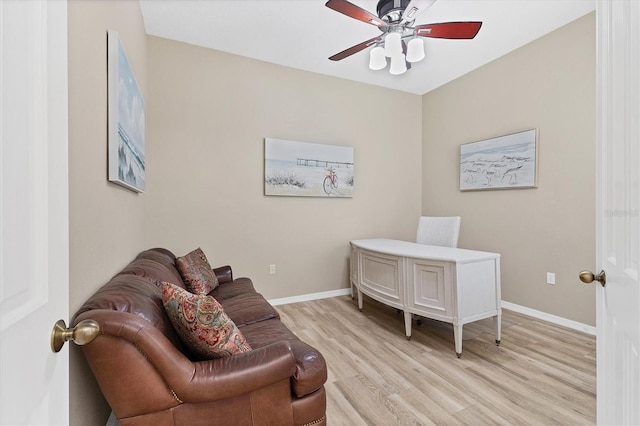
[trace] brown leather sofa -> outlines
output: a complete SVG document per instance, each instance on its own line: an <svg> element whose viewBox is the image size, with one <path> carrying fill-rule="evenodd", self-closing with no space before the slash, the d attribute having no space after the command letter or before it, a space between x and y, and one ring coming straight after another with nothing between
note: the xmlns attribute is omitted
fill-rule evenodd
<svg viewBox="0 0 640 426"><path fill-rule="evenodd" d="M231 267L227 266L214 269L220 285L210 293L223 305L224 310L235 323L252 347L251 351L229 357L198 361L191 355L174 330L164 309L159 285L163 280L185 287L175 264L175 255L165 249L157 248L143 252L84 303L71 322L74 326L82 320L93 319L99 323L100 333L92 342L81 347L104 395L121 425L325 425L326 398L324 386L327 376L325 360L319 352L299 339L283 325L276 310L256 291L249 278L233 279Z"/></svg>

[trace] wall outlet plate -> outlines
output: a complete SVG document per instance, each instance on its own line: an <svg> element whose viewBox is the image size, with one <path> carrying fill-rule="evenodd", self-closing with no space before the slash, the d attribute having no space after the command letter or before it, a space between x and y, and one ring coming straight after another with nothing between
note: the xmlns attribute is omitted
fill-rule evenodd
<svg viewBox="0 0 640 426"><path fill-rule="evenodd" d="M554 285L555 285L555 273L547 272L547 284Z"/></svg>

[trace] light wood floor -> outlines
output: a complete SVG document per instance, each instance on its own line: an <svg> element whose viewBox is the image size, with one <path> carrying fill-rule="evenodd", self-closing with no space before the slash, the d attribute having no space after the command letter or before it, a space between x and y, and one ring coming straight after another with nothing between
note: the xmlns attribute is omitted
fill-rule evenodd
<svg viewBox="0 0 640 426"><path fill-rule="evenodd" d="M464 326L463 355L459 360L455 355L452 325L423 318L421 327L414 321L411 341L405 339L403 315L389 307L365 297L363 313L349 296L277 306L283 322L299 337L319 350L325 358L328 366L327 395L327 416L329 425L494 425L588 425L596 422L595 337L503 309L502 343L498 348L495 343L492 320L488 319Z"/></svg>

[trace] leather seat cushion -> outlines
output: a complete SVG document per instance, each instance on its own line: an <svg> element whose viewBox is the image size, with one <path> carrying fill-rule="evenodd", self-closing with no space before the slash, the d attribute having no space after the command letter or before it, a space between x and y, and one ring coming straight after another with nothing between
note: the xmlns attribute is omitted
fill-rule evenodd
<svg viewBox="0 0 640 426"><path fill-rule="evenodd" d="M256 322L280 317L278 313L264 298L261 294L255 293L249 293L221 300L215 299L220 302L224 309L224 311L233 321L237 326L248 325Z"/></svg>
<svg viewBox="0 0 640 426"><path fill-rule="evenodd" d="M253 349L265 346L277 341L288 340L296 361L296 372L292 380L292 387L295 394L299 397L309 394L321 388L327 379L327 372L326 363L321 353L314 348L302 341L294 334L278 319L271 319L262 321L247 325L239 326L239 328Z"/></svg>

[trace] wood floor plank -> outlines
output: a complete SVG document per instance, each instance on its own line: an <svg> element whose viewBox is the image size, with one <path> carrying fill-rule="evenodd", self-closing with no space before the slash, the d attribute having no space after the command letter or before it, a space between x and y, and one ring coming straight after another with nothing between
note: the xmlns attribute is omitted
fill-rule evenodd
<svg viewBox="0 0 640 426"><path fill-rule="evenodd" d="M335 382L330 382L328 381L326 385L327 403L327 418L331 419L330 423L333 425L346 426L364 426L368 425L337 386Z"/></svg>
<svg viewBox="0 0 640 426"><path fill-rule="evenodd" d="M595 337L503 309L502 340L500 347L495 344L493 323L491 319L465 325L463 329L463 355L459 360L455 355L452 325L423 318L414 318L411 341L404 337L404 316L395 309L365 297L363 312L358 310L356 301L348 296L334 298L276 306L283 322L300 338L318 349L324 356L328 366L327 397L327 416L329 425L526 425L547 424L588 425L596 422Z"/></svg>
<svg viewBox="0 0 640 426"><path fill-rule="evenodd" d="M336 382L336 385L348 401L356 410L367 424L404 424L417 423L410 413L404 410L387 397L388 394L382 390L365 376L357 375Z"/></svg>
<svg viewBox="0 0 640 426"><path fill-rule="evenodd" d="M486 426L491 425L500 425L509 426L515 424L500 417L499 413L488 409L481 405L475 405L454 414L455 420L455 424L462 425L470 425L468 426L482 425Z"/></svg>
<svg viewBox="0 0 640 426"><path fill-rule="evenodd" d="M432 400L428 395L423 393L416 389L403 391L404 392L390 396L397 404L403 407L414 416L417 422L422 425L428 425L432 424L439 425L456 423L456 420L451 411L444 408L439 404Z"/></svg>

